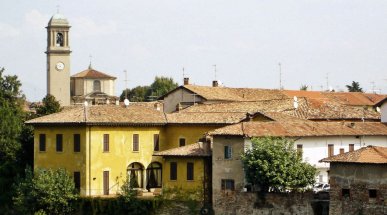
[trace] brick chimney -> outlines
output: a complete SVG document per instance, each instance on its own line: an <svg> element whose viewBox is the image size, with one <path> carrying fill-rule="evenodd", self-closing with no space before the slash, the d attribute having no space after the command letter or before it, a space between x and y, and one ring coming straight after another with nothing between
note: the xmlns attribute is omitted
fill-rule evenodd
<svg viewBox="0 0 387 215"><path fill-rule="evenodd" d="M218 81L216 80L215 79L212 83L212 87L218 87L219 85Z"/></svg>
<svg viewBox="0 0 387 215"><path fill-rule="evenodd" d="M188 77L184 77L184 85L189 85L189 78Z"/></svg>
<svg viewBox="0 0 387 215"><path fill-rule="evenodd" d="M380 105L379 109L381 116L381 122L383 123L387 123L387 99L383 99L385 100L381 102L381 107Z"/></svg>

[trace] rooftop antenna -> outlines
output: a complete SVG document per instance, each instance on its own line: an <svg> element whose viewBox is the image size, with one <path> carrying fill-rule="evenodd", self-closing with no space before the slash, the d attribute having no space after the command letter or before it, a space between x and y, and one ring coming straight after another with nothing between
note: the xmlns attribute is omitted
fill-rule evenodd
<svg viewBox="0 0 387 215"><path fill-rule="evenodd" d="M185 69L186 68L182 67L183 76L183 80L185 77Z"/></svg>
<svg viewBox="0 0 387 215"><path fill-rule="evenodd" d="M326 73L326 89L329 90L330 90L329 85L329 73Z"/></svg>
<svg viewBox="0 0 387 215"><path fill-rule="evenodd" d="M279 68L279 88L281 91L282 87L282 69L280 61L278 64Z"/></svg>
<svg viewBox="0 0 387 215"><path fill-rule="evenodd" d="M375 95L376 93L375 86L376 88L375 83L374 81L369 82L371 83L372 87L372 91Z"/></svg>
<svg viewBox="0 0 387 215"><path fill-rule="evenodd" d="M214 69L214 75L215 79L213 80L217 80L217 71L216 64L213 65Z"/></svg>
<svg viewBox="0 0 387 215"><path fill-rule="evenodd" d="M127 94L127 89L128 91L127 84L128 80L127 79L127 70L124 70L125 76L125 81L124 79L125 85L125 99L128 99Z"/></svg>

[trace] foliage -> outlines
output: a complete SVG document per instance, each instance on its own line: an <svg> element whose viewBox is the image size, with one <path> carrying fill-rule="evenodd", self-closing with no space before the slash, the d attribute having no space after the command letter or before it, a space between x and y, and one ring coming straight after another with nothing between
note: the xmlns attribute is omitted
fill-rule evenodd
<svg viewBox="0 0 387 215"><path fill-rule="evenodd" d="M15 161L17 158L17 153L21 146L19 142L18 138L21 132L23 123L23 117L22 106L24 103L24 97L20 90L21 84L17 77L18 76L8 76L10 75L3 76L4 68L0 69L0 114L1 118L0 123L0 163L6 160L10 160Z"/></svg>
<svg viewBox="0 0 387 215"><path fill-rule="evenodd" d="M151 97L154 96L159 97L174 89L179 85L171 78L160 76L161 77L156 76L154 81L151 85L150 88L151 88L149 92L148 90L147 97Z"/></svg>
<svg viewBox="0 0 387 215"><path fill-rule="evenodd" d="M128 214L135 215L143 215L154 214L154 211L160 207L161 203L160 199L142 199L134 198L129 202L124 201L121 197L113 198L80 197L77 201L76 206L76 210L74 214L80 214L84 215L88 214L97 215L107 215L105 214L114 215Z"/></svg>
<svg viewBox="0 0 387 215"><path fill-rule="evenodd" d="M176 88L179 85L171 78L160 76L161 77L156 76L154 81L153 82L150 86L138 86L132 89L124 89L120 96L120 101L124 101L126 94L130 101L136 102L140 102L151 101L155 100L159 97Z"/></svg>
<svg viewBox="0 0 387 215"><path fill-rule="evenodd" d="M77 199L78 195L76 189L75 189L73 180L64 169L59 169L55 170L49 169L37 169L34 175L31 169L27 168L24 179L19 179L18 183L14 186L15 191L14 202L15 206L15 210L21 214L33 214L37 212L41 214L43 210L47 214L68 214L74 211L73 202Z"/></svg>
<svg viewBox="0 0 387 215"><path fill-rule="evenodd" d="M123 91L120 96L120 101L124 101L126 94L128 98L128 99L133 102L142 102L147 101L146 95L148 91L151 88L148 86L137 86L136 88L130 89L123 90Z"/></svg>
<svg viewBox="0 0 387 215"><path fill-rule="evenodd" d="M346 85L347 88L349 92L363 92L363 90L360 86L359 82L352 81L352 84L350 85Z"/></svg>
<svg viewBox="0 0 387 215"><path fill-rule="evenodd" d="M18 174L22 174L25 167L24 150L20 141L22 140L21 136L24 130L23 122L25 117L23 110L23 106L25 102L25 98L20 89L21 88L21 84L17 77L18 76L4 75L4 68L0 68L0 114L1 118L0 123L0 211L4 214L11 213L12 209L12 190L8 188L11 187L14 181L14 179Z"/></svg>
<svg viewBox="0 0 387 215"><path fill-rule="evenodd" d="M302 86L301 84L300 90L303 91L307 91L309 87L308 85L303 84Z"/></svg>
<svg viewBox="0 0 387 215"><path fill-rule="evenodd" d="M285 138L271 137L266 137L262 138L258 138L252 139L252 148L250 149L242 155L242 159L244 166L247 180L252 183L259 186L263 192L268 192L270 187L275 190L291 190L303 188L309 185L313 185L315 180L316 168L307 163L302 161L302 156L294 148L294 141Z"/></svg>
<svg viewBox="0 0 387 215"><path fill-rule="evenodd" d="M36 110L37 115L40 116L48 115L54 113L60 112L62 108L61 109L60 104L53 95L47 94L43 99L42 101L43 105L38 107Z"/></svg>

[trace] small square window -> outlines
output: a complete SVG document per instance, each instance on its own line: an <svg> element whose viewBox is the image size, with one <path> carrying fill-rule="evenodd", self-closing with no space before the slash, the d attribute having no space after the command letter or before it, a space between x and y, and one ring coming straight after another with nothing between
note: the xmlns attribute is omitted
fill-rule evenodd
<svg viewBox="0 0 387 215"><path fill-rule="evenodd" d="M342 189L342 197L347 198L351 197L350 196L350 189Z"/></svg>
<svg viewBox="0 0 387 215"><path fill-rule="evenodd" d="M377 196L377 190L375 189L369 189L369 198L376 198Z"/></svg>
<svg viewBox="0 0 387 215"><path fill-rule="evenodd" d="M225 191L226 190L233 190L231 191L235 190L235 185L233 184L235 184L233 179L222 179L221 182L221 189Z"/></svg>

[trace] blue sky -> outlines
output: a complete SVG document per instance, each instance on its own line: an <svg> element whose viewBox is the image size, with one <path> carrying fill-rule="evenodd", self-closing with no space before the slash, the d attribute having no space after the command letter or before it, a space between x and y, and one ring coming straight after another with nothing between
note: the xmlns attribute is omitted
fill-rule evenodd
<svg viewBox="0 0 387 215"><path fill-rule="evenodd" d="M125 77L124 70L128 71L128 87L150 84L156 75L173 77L178 83L182 84L182 67L190 78L191 82L200 85L210 85L215 78L213 65L217 64L217 78L227 87L279 88L279 61L282 66L282 81L284 89L297 89L304 84L311 86L313 90L326 90L328 77L328 85L336 90L345 90L345 85L354 80L360 82L361 87L369 92L375 89L387 94L387 0L343 0L339 1L321 0L299 0L295 1L257 0L234 1L228 0L152 0L116 0L112 1L92 0L36 0L32 1L18 0L1 0L0 5L0 67L6 67L6 74L16 74L22 82L24 92L31 101L41 100L46 92L46 28L48 21L60 4L60 13L67 17L72 27L70 32L71 60L71 75L87 68L92 54L93 68L117 77L116 86L116 95L120 94L125 85L124 81Z"/></svg>

